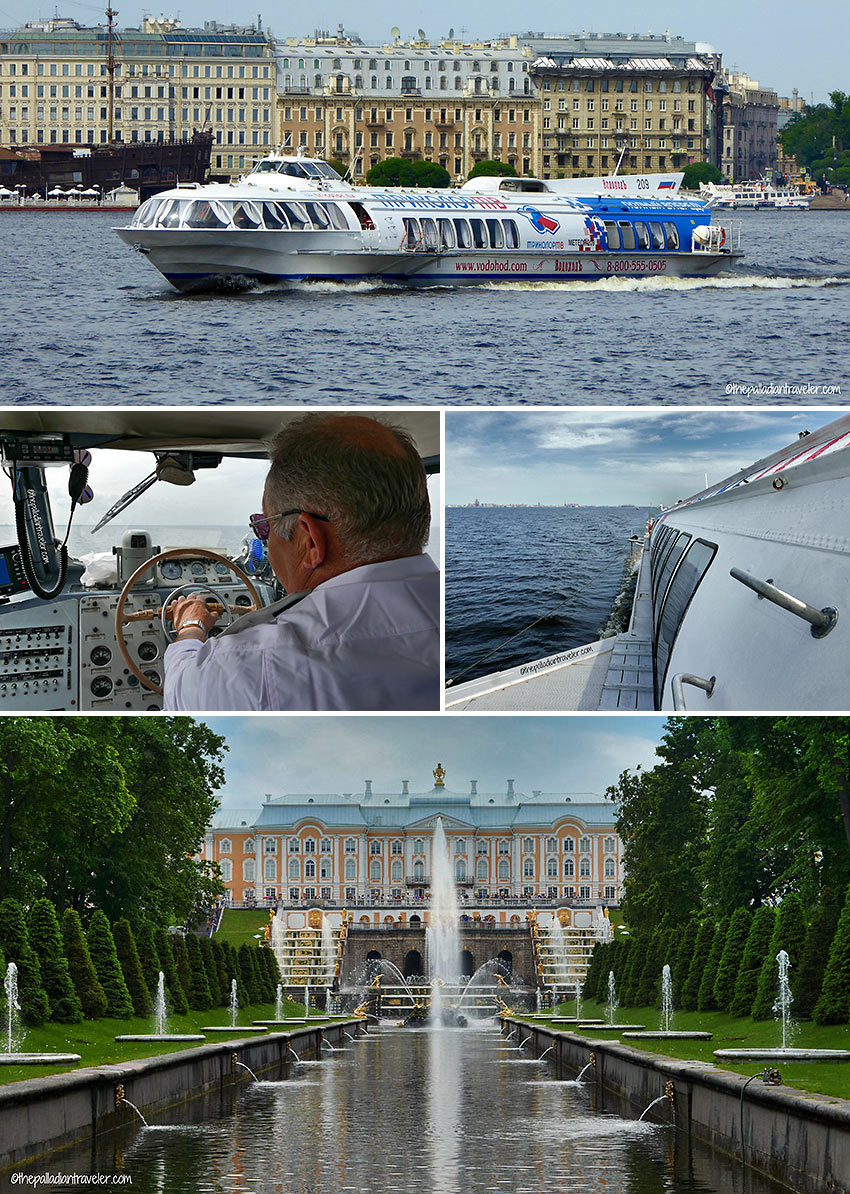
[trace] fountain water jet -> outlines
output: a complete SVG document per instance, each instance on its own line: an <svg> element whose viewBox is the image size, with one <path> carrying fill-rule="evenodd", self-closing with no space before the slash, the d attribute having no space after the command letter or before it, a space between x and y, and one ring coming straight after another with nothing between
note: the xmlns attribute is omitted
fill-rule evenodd
<svg viewBox="0 0 850 1194"><path fill-rule="evenodd" d="M669 965L665 964L662 973L662 1028L664 1032L670 1032L672 1021L673 1007L671 970Z"/></svg>
<svg viewBox="0 0 850 1194"><path fill-rule="evenodd" d="M239 1008L237 979L233 978L231 982L230 1013L230 1026L204 1026L204 1032L232 1033L238 1028L238 1032L253 1033L267 1032L267 1022L263 1024L256 1022L251 1026L243 1027L237 1025Z"/></svg>
<svg viewBox="0 0 850 1194"><path fill-rule="evenodd" d="M19 1043L20 1031L20 1020L19 1015L21 1008L19 1001L17 965L9 961L4 979L4 989L6 996L6 1029L5 1034L7 1050L0 1053L0 1064L18 1065L39 1064L72 1064L80 1061L81 1057L77 1054L43 1053L39 1054L14 1052Z"/></svg>
<svg viewBox="0 0 850 1194"><path fill-rule="evenodd" d="M431 905L429 931L429 963L432 986L431 993L430 1022L437 1027L442 1027L449 1018L443 1004L442 984L456 978L459 968L460 945L459 928L459 913L453 869L448 854L447 842L442 819L437 817L432 840L431 879Z"/></svg>
<svg viewBox="0 0 850 1194"><path fill-rule="evenodd" d="M608 1024L613 1026L618 1003L616 995L615 978L613 971L609 969L608 982L608 998L606 1008L606 1016Z"/></svg>
<svg viewBox="0 0 850 1194"><path fill-rule="evenodd" d="M157 987L154 1002L154 1032L150 1034L127 1034L115 1037L115 1041L175 1041L179 1042L200 1041L205 1039L204 1034L167 1033L168 1010L166 997L164 972L159 971Z"/></svg>
<svg viewBox="0 0 850 1194"><path fill-rule="evenodd" d="M661 1018L662 1027L658 1031L642 1030L622 1032L622 1038L664 1039L668 1040L683 1039L710 1040L712 1036L710 1032L694 1031L678 1031L671 1028L673 1013L673 992L670 966L665 964L662 971L661 992L662 1013Z"/></svg>

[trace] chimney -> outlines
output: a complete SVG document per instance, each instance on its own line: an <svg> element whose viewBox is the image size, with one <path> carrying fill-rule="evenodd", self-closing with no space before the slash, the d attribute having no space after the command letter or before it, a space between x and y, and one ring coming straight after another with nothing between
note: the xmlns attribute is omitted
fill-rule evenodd
<svg viewBox="0 0 850 1194"><path fill-rule="evenodd" d="M474 779L470 781L471 788L470 786L470 795L473 796L477 795L477 780Z"/></svg>
<svg viewBox="0 0 850 1194"><path fill-rule="evenodd" d="M402 782L402 796L409 796L409 780L405 778Z"/></svg>
<svg viewBox="0 0 850 1194"><path fill-rule="evenodd" d="M507 779L507 796L509 800L514 798L514 779Z"/></svg>
<svg viewBox="0 0 850 1194"><path fill-rule="evenodd" d="M365 786L365 790L364 795L366 799L370 799L372 795L372 780L368 779L364 781Z"/></svg>

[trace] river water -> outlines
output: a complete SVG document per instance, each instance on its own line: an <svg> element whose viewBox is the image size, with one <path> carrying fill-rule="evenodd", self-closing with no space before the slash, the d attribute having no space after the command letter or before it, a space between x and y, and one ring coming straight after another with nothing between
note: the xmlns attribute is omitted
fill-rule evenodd
<svg viewBox="0 0 850 1194"><path fill-rule="evenodd" d="M162 1114L148 1131L136 1126L100 1137L96 1146L63 1150L48 1164L26 1169L28 1173L122 1174L131 1177L133 1194L238 1194L489 1194L502 1190L523 1194L742 1194L741 1174L734 1162L675 1135L669 1127L638 1122L598 1106L590 1088L553 1077L549 1064L524 1056L493 1027L462 1030L375 1029L366 1039L304 1066L289 1080L242 1086L238 1095L191 1102ZM748 1194L778 1194L778 1188L748 1174Z"/></svg>
<svg viewBox="0 0 850 1194"><path fill-rule="evenodd" d="M122 244L110 229L127 218L113 213L11 212L0 214L0 253L7 282L0 293L0 370L4 403L95 404L164 404L235 403L378 405L398 401L452 405L523 404L692 404L762 402L814 405L847 403L850 392L846 346L850 312L850 220L844 212L763 212L742 213L744 258L730 275L706 280L654 278L552 283L506 282L455 290L411 290L366 284L269 287L239 295L179 296L148 262ZM844 395L748 397L726 391L734 385L843 385Z"/></svg>
<svg viewBox="0 0 850 1194"><path fill-rule="evenodd" d="M486 508L460 507L446 509L446 678L464 681L597 639L608 621L614 604L623 590L629 535L643 533L652 510L627 505L623 507ZM533 621L537 623L484 661L483 657ZM623 612L626 617L631 604L626 601Z"/></svg>

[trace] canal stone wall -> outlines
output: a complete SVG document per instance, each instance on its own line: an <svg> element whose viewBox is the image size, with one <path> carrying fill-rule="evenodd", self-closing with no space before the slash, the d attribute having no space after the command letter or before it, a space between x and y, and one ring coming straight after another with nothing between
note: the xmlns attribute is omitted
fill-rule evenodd
<svg viewBox="0 0 850 1194"><path fill-rule="evenodd" d="M600 1040L504 1018L501 1025L508 1032L515 1024L518 1042L531 1036L533 1049L539 1054L552 1045L556 1064L563 1073L576 1074L592 1059L596 1062L583 1081L595 1084L602 1107L607 1093L638 1113L665 1093L665 1084L672 1082L676 1128L740 1160L742 1093L746 1078L702 1062L684 1061L646 1052L606 1040ZM759 1079L748 1084L743 1097L743 1141L745 1162L758 1171L791 1187L800 1194L850 1194L850 1101L821 1096L781 1086L766 1086ZM648 1116L656 1122L671 1122L671 1104L663 1102Z"/></svg>
<svg viewBox="0 0 850 1194"><path fill-rule="evenodd" d="M229 1040L154 1057L15 1082L0 1087L0 1171L44 1156L57 1148L125 1126L136 1118L132 1108L117 1104L117 1087L123 1087L123 1095L145 1114L162 1112L187 1100L252 1080L246 1070L235 1064L236 1060L266 1078L287 1078L292 1062L288 1055L290 1045L301 1058L319 1056L322 1037L333 1043L342 1042L344 1031L354 1034L365 1030L360 1018L323 1026Z"/></svg>
<svg viewBox="0 0 850 1194"><path fill-rule="evenodd" d="M407 926L378 927L352 926L346 940L342 966L343 983L353 984L363 977L369 955L377 954L383 959L393 963L404 975L409 955L418 954L424 968L426 964L425 926ZM513 975L531 986L535 985L535 967L531 934L527 925L486 927L474 922L460 925L460 948L472 955L467 960L467 973L472 974L482 965L504 953L509 953Z"/></svg>

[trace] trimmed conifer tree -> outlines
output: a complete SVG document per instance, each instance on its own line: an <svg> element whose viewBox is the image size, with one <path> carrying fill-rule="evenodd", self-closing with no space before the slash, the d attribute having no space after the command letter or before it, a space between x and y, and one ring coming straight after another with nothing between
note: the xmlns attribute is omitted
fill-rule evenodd
<svg viewBox="0 0 850 1194"><path fill-rule="evenodd" d="M24 1023L30 1026L38 1026L48 1019L50 1012L49 1000L43 984L39 961L29 941L24 913L20 904L12 898L6 898L0 904L0 947L3 951L7 967L9 962L15 962L18 974L18 999L21 1009L21 1017Z"/></svg>
<svg viewBox="0 0 850 1194"><path fill-rule="evenodd" d="M82 1021L83 1015L81 1004L76 992L64 952L61 932L55 909L51 901L43 898L36 901L30 910L28 920L28 933L31 946L38 958L44 987L50 1004L52 1020L65 1023L76 1023Z"/></svg>
<svg viewBox="0 0 850 1194"><path fill-rule="evenodd" d="M123 917L113 924L113 937L127 988L131 997L135 1014L141 1017L150 1016L153 1012L153 1001L143 973L134 937L129 921Z"/></svg>
<svg viewBox="0 0 850 1194"><path fill-rule="evenodd" d="M107 1012L107 999L92 962L78 913L73 908L67 908L63 914L62 930L64 953L68 962L69 970L85 1019L96 1019L105 1016Z"/></svg>
<svg viewBox="0 0 850 1194"><path fill-rule="evenodd" d="M155 998L158 982L159 972L161 968L155 943L153 926L148 921L142 921L137 927L135 933L135 939L137 951L144 979L152 1000Z"/></svg>
<svg viewBox="0 0 850 1194"><path fill-rule="evenodd" d="M258 968L262 982L262 990L264 1001L269 1003L275 999L275 982L273 977L274 973L273 967L275 960L270 948L261 945L257 950L257 958Z"/></svg>
<svg viewBox="0 0 850 1194"><path fill-rule="evenodd" d="M640 933L630 937L629 953L621 984L623 1004L635 1006L635 994L645 956L645 952L648 944L646 933Z"/></svg>
<svg viewBox="0 0 850 1194"><path fill-rule="evenodd" d="M169 1012L178 1015L185 1015L188 1011L188 1004L185 992L179 977L174 954L169 943L169 935L164 927L157 927L153 934L159 966L164 975Z"/></svg>
<svg viewBox="0 0 850 1194"><path fill-rule="evenodd" d="M133 1016L133 1002L125 980L108 920L102 910L96 910L90 920L87 933L87 942L92 962L106 997L107 1005L107 1015L114 1018L126 1019Z"/></svg>
<svg viewBox="0 0 850 1194"><path fill-rule="evenodd" d="M194 1010L209 1010L212 1006L212 1000L198 937L191 932L186 935L185 942L190 972L190 983L187 995L190 1008Z"/></svg>
<svg viewBox="0 0 850 1194"><path fill-rule="evenodd" d="M664 956L666 949L667 933L659 927L652 935L649 941L634 998L635 1006L653 1006L659 998L662 970L666 960Z"/></svg>
<svg viewBox="0 0 850 1194"><path fill-rule="evenodd" d="M755 912L741 959L732 1000L728 1010L733 1017L745 1017L750 1015L755 1001L761 970L774 928L775 912L773 908L763 905Z"/></svg>
<svg viewBox="0 0 850 1194"><path fill-rule="evenodd" d="M687 974L682 989L679 1002L683 1011L693 1011L697 1009L697 1004L700 984L707 963L715 928L714 922L710 919L702 922L699 927L692 955L690 959Z"/></svg>
<svg viewBox="0 0 850 1194"><path fill-rule="evenodd" d="M732 916L727 933L714 986L714 1004L720 1010L727 1010L731 1004L734 994L736 980L753 917L747 908L738 908Z"/></svg>
<svg viewBox="0 0 850 1194"><path fill-rule="evenodd" d="M792 982L794 1016L800 1019L810 1019L820 995L831 943L836 931L840 909L835 903L817 905L813 912L808 931L805 947L796 979Z"/></svg>
<svg viewBox="0 0 850 1194"><path fill-rule="evenodd" d="M185 937L180 933L170 935L169 941L180 985L185 995L187 1011L191 1004L192 975L187 946Z"/></svg>
<svg viewBox="0 0 850 1194"><path fill-rule="evenodd" d="M212 945L209 937L201 937L198 941L207 979L211 1002L211 1006L223 1006L222 991L217 968L213 954Z"/></svg>
<svg viewBox="0 0 850 1194"><path fill-rule="evenodd" d="M278 984L282 982L282 976L276 955L271 947L268 947L263 950L266 961L272 991L276 996L276 988Z"/></svg>
<svg viewBox="0 0 850 1194"><path fill-rule="evenodd" d="M695 948L700 926L699 922L696 917L691 917L679 939L678 947L675 956L675 961L671 963L671 973L674 995L678 1005L682 1007L682 998Z"/></svg>
<svg viewBox="0 0 850 1194"><path fill-rule="evenodd" d="M820 1025L845 1024L850 1018L850 887L839 918L835 934L830 948L821 991L813 1015L814 1022Z"/></svg>
<svg viewBox="0 0 850 1194"><path fill-rule="evenodd" d="M701 1011L716 1009L714 998L714 987L725 941L728 930L729 918L723 918L715 927L710 950L700 982L697 999L697 1008Z"/></svg>
<svg viewBox="0 0 850 1194"><path fill-rule="evenodd" d="M777 956L783 949L788 953L790 965L790 980L793 986L805 946L806 927L804 906L797 893L790 893L782 901L778 908L769 947L764 956L752 1009L752 1016L758 1020L770 1019L773 1015L773 1007L778 995L778 969Z"/></svg>
<svg viewBox="0 0 850 1194"><path fill-rule="evenodd" d="M598 941L594 945L588 965L584 981L584 990L587 995L596 992L598 986L600 974L603 968L603 960L608 952L608 944Z"/></svg>
<svg viewBox="0 0 850 1194"><path fill-rule="evenodd" d="M226 954L222 943L214 937L211 941L212 953L217 972L222 1005L227 1006L230 999L230 983L228 976Z"/></svg>
<svg viewBox="0 0 850 1194"><path fill-rule="evenodd" d="M243 992L249 1004L258 1004L262 998L251 949L246 943L238 948L238 957L239 973L237 977L241 1000Z"/></svg>

